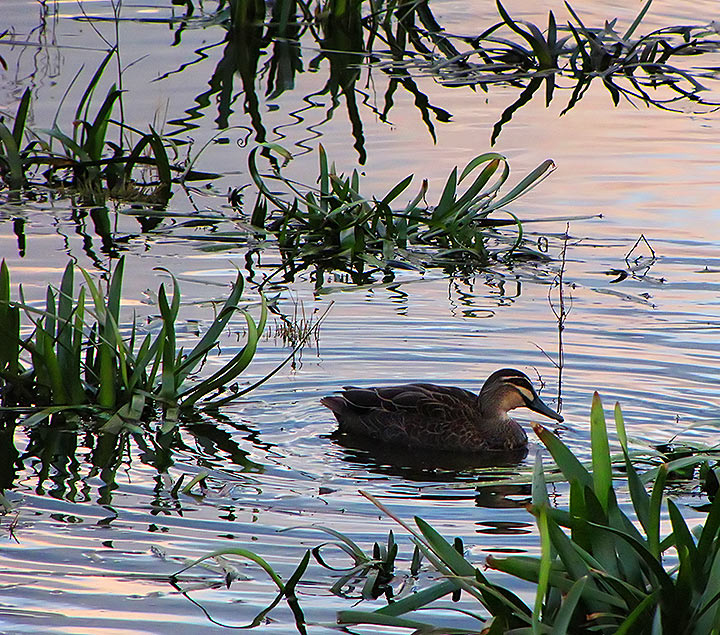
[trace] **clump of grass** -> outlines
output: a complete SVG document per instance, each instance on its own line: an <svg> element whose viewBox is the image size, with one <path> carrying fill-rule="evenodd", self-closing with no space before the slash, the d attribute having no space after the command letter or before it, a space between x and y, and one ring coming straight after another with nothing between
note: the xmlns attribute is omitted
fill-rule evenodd
<svg viewBox="0 0 720 635"><path fill-rule="evenodd" d="M338 616L341 623L380 623L401 627L430 628L404 616L459 588L482 604L490 617L478 617L487 633L556 633L706 633L715 632L720 622L720 588L717 577L717 564L720 560L720 500L714 499L704 525L691 531L674 501L666 498L667 516L673 532L663 537L661 531L663 520L662 506L668 473L666 464L655 471L650 494L630 458L622 413L616 405L615 419L633 511L630 517L619 506L613 478L606 425L601 402L596 393L591 414L592 469L588 471L556 436L537 424L534 430L551 454L570 486L568 509L554 509L548 497L542 460L538 457L534 472L530 511L537 519L541 548L541 556L488 557L487 566L536 584L536 600L531 607L506 588L491 581L421 518L415 518L416 529L387 512L411 532L414 541L432 565L447 578L441 583L373 612L344 611ZM370 497L383 510L382 504Z"/></svg>
<svg viewBox="0 0 720 635"><path fill-rule="evenodd" d="M34 185L39 174L43 177L43 185L79 193L96 205L106 198L144 200L165 205L170 197L173 168L170 164L165 142L155 130L145 133L134 130L112 118L113 111L121 96L121 90L112 85L94 116L90 116L91 98L114 51L111 50L98 68L77 104L72 132L61 131L56 120L49 129L31 129L26 125L31 99L31 89L25 89L14 116L12 130L0 119L0 178L11 191ZM108 132L113 125L121 130L120 144L108 140ZM138 178L139 168L152 168L155 174L153 179ZM132 147L124 147L123 139L133 137L137 140Z"/></svg>
<svg viewBox="0 0 720 635"><path fill-rule="evenodd" d="M172 276L171 292L161 284L156 298L161 327L158 332L141 335L134 320L129 327L123 327L120 314L124 259L120 259L111 275L107 291L103 293L87 271L81 269L84 282L74 297L75 265L68 262L59 289L48 285L44 310L26 304L21 287L19 300L11 299L9 270L4 260L0 266L0 380L0 405L40 411L34 416L43 418L52 412L86 410L106 417L105 429L115 429L139 421L148 409L162 408L169 426L181 415L195 408L215 408L243 396L264 380L242 390L228 391L228 387L251 363L267 319L267 306L263 296L258 321L238 305L244 288L242 274L238 275L220 311L194 347L188 351L177 346L177 326L181 296L177 280ZM201 380L190 381L206 360L230 320L238 314L244 316L247 332L244 347L218 370Z"/></svg>
<svg viewBox="0 0 720 635"><path fill-rule="evenodd" d="M499 191L508 179L510 171L508 161L503 155L492 152L480 155L468 163L462 171L455 168L448 177L435 207L427 205L428 184L424 181L416 195L403 206L397 207L397 201L412 183L412 174L399 182L385 196L369 198L360 193L360 177L356 170L349 176L339 173L320 145L319 152L320 166L319 187L303 186L284 176L281 165L274 161L271 174L261 174L257 164L258 147L249 154L250 172L259 192L251 217L252 224L276 235L282 253L289 260L300 260L306 263L326 263L338 258L363 262L381 270L404 264L414 269L419 259L428 267L471 262L483 267L492 259L510 258L523 241L522 221L505 208L549 175L555 167L551 160L546 160L502 196ZM487 245L489 239L498 237L496 227L513 225L517 231L507 244L495 249ZM263 144L264 153L277 153L287 163L292 157L285 149L273 144ZM493 214L501 210L506 217L497 219ZM285 195L276 191L278 184L285 187Z"/></svg>

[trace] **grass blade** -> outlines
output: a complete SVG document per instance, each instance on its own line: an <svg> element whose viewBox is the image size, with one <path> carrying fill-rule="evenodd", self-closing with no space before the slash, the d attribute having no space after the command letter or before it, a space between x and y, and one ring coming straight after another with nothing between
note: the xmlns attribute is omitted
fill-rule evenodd
<svg viewBox="0 0 720 635"><path fill-rule="evenodd" d="M568 481L576 480L584 486L593 487L592 477L588 471L557 436L539 424L533 422L532 426L534 431L540 440L550 452L558 466L565 476Z"/></svg>
<svg viewBox="0 0 720 635"><path fill-rule="evenodd" d="M612 470L605 418L599 394L594 392L592 403L590 420L591 426L591 435L593 478L595 494L606 512L608 512L613 485L612 480Z"/></svg>

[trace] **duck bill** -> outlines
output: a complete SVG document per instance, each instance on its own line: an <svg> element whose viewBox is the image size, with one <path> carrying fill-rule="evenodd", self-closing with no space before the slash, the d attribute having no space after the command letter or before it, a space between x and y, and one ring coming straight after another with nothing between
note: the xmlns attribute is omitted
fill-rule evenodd
<svg viewBox="0 0 720 635"><path fill-rule="evenodd" d="M544 415L550 418L562 423L565 419L559 414L546 405L538 396L535 399L527 404L528 408L536 412Z"/></svg>

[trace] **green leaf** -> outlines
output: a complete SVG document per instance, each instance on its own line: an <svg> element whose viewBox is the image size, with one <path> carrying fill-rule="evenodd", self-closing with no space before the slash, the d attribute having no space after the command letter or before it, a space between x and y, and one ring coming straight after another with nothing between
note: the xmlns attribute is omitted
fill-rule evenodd
<svg viewBox="0 0 720 635"><path fill-rule="evenodd" d="M560 608L555 617L552 629L553 635L566 635L569 631L572 619L579 602L582 597L589 578L588 576L583 576L574 583L565 597Z"/></svg>
<svg viewBox="0 0 720 635"><path fill-rule="evenodd" d="M612 479L612 470L605 418L599 394L595 392L593 396L590 421L591 425L591 435L593 478L595 494L607 513L610 500L610 495L613 488Z"/></svg>
<svg viewBox="0 0 720 635"><path fill-rule="evenodd" d="M663 568L659 560L644 544L620 530L594 523L589 523L602 531L611 533L629 544L641 557L644 563L647 565L649 573L653 576L652 582L660 585L663 595L670 601L673 596L674 590L673 580Z"/></svg>
<svg viewBox="0 0 720 635"><path fill-rule="evenodd" d="M330 184L328 162L327 155L323 145L321 143L318 148L320 167L320 209L324 214L328 214L328 198L330 195Z"/></svg>
<svg viewBox="0 0 720 635"><path fill-rule="evenodd" d="M540 562L539 558L526 556L515 556L500 558L493 556L488 556L486 565L493 569L504 572L524 580L532 582L537 582L539 575ZM614 594L601 591L588 585L584 588L583 597L584 601L590 600L623 610L627 610L627 605L624 599ZM570 579L560 571L551 570L549 582L551 586L559 589L564 593L568 593L576 581Z"/></svg>
<svg viewBox="0 0 720 635"><path fill-rule="evenodd" d="M102 157L102 152L105 142L107 128L115 101L120 97L122 91L116 89L114 85L112 85L93 122L87 132L87 137L82 147L88 155L91 161L99 161Z"/></svg>
<svg viewBox="0 0 720 635"><path fill-rule="evenodd" d="M447 180L439 202L432 215L434 220L442 218L451 212L454 207L457 184L457 166L452 171Z"/></svg>
<svg viewBox="0 0 720 635"><path fill-rule="evenodd" d="M21 189L25 181L24 174L23 163L18 146L10 130L0 121L0 147L4 147L3 157L7 163L9 170L9 174L7 178L8 184L11 189Z"/></svg>
<svg viewBox="0 0 720 635"><path fill-rule="evenodd" d="M428 632L433 626L428 623L392 616L381 614L376 612L353 610L345 610L337 612L337 620L338 624L370 624L390 626L401 628L409 628L418 630L421 632ZM445 631L447 633L452 633L454 629Z"/></svg>
<svg viewBox="0 0 720 635"><path fill-rule="evenodd" d="M667 504L674 535L676 549L683 548L690 558L692 562L687 563L692 569L701 564L697 559L698 553L696 545L691 533L682 515L676 505L672 500L668 499Z"/></svg>
<svg viewBox="0 0 720 635"><path fill-rule="evenodd" d="M217 344L218 339L229 321L238 310L238 306L244 287L244 279L242 273L238 272L230 293L218 314L203 336L182 362L177 370L178 386L182 384L188 376L205 357L210 349Z"/></svg>
<svg viewBox="0 0 720 635"><path fill-rule="evenodd" d="M198 384L187 390L180 393L181 409L187 409L193 406L206 395L213 391L224 387L245 370L254 356L259 338L260 330L249 313L243 311L248 328L247 340L245 346L226 364L218 371Z"/></svg>
<svg viewBox="0 0 720 635"><path fill-rule="evenodd" d="M489 163L462 196L457 200L456 207L458 210L462 210L474 203L482 189L497 170L500 164L500 159L495 159Z"/></svg>
<svg viewBox="0 0 720 635"><path fill-rule="evenodd" d="M720 551L716 547L706 576L703 581L704 585L699 599L696 603L697 609L696 614L697 624L696 633L715 632L711 629L717 629L720 617ZM703 569L707 568L708 561L703 561ZM717 545L717 541L713 544Z"/></svg>
<svg viewBox="0 0 720 635"><path fill-rule="evenodd" d="M625 445L623 451L629 490L635 513L642 526L647 534L650 521L650 498L632 462Z"/></svg>
<svg viewBox="0 0 720 635"><path fill-rule="evenodd" d="M75 121L87 119L89 104L92 96L102 76L107 65L117 51L114 46L107 51L107 53L96 70L93 76L88 83L85 90L78 103L74 117Z"/></svg>
<svg viewBox="0 0 720 635"><path fill-rule="evenodd" d="M627 436L625 428L624 419L621 408L619 402L616 402L614 409L614 417L618 439L620 443L622 448L627 451L628 449L628 443Z"/></svg>
<svg viewBox="0 0 720 635"><path fill-rule="evenodd" d="M411 183L413 179L413 175L410 175L398 183L385 195L381 201L381 205L389 206L391 202L397 198Z"/></svg>
<svg viewBox="0 0 720 635"><path fill-rule="evenodd" d="M488 206L488 211L503 207L536 186L557 168L552 160L547 159L527 175L506 195L497 201Z"/></svg>
<svg viewBox="0 0 720 635"><path fill-rule="evenodd" d="M458 583L450 579L448 579L416 592L412 593L381 608L376 611L377 614L398 616L416 610L424 608L442 597L449 595L459 588Z"/></svg>
<svg viewBox="0 0 720 635"><path fill-rule="evenodd" d="M551 546L551 541L548 526L547 506L543 505L538 509L537 520L538 530L540 535L541 553L538 581L536 591L535 603L532 618L532 629L534 634L538 635L541 631L541 626L540 622L545 598L548 590L553 557Z"/></svg>
<svg viewBox="0 0 720 635"><path fill-rule="evenodd" d="M432 527L420 517L415 516L414 520L428 544L436 555L457 575L475 577L478 572L477 568L471 564L446 540Z"/></svg>
<svg viewBox="0 0 720 635"><path fill-rule="evenodd" d="M539 424L533 422L532 426L534 431L540 440L550 452L559 468L563 473L569 482L576 480L580 482L583 486L592 487L593 483L592 476L574 455L557 436Z"/></svg>
<svg viewBox="0 0 720 635"><path fill-rule="evenodd" d="M709 511L707 515L697 544L698 558L700 562L705 562L715 555L718 549L718 535L720 532L720 496L716 495L712 503Z"/></svg>
<svg viewBox="0 0 720 635"><path fill-rule="evenodd" d="M631 25L625 33L622 40L628 40L633 34L639 25L652 4L652 0L647 0L643 7Z"/></svg>
<svg viewBox="0 0 720 635"><path fill-rule="evenodd" d="M15 117L12 134L17 148L21 147L27 119L31 97L31 90L28 86L24 91L18 106Z"/></svg>
<svg viewBox="0 0 720 635"><path fill-rule="evenodd" d="M661 554L660 545L660 524L662 499L665 483L667 476L667 467L664 465L660 467L654 483L649 503L648 516L648 524L646 528L649 552L658 560Z"/></svg>
<svg viewBox="0 0 720 635"><path fill-rule="evenodd" d="M630 613L627 617L620 625L614 635L627 635L636 632L635 627L639 620L643 617L643 621L638 624L639 627L646 623L648 610L657 602L659 591L653 591L644 598Z"/></svg>
<svg viewBox="0 0 720 635"><path fill-rule="evenodd" d="M547 486L544 474L544 468L541 453L536 453L533 471L532 488L532 502L534 506L540 506L544 504L549 506L550 504L549 498L547 492Z"/></svg>

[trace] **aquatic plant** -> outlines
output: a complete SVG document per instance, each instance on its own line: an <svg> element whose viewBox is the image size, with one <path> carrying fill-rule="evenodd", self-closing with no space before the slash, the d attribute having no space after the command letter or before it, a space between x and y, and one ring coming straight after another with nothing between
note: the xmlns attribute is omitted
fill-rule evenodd
<svg viewBox="0 0 720 635"><path fill-rule="evenodd" d="M667 498L667 514L673 533L661 536L663 495L669 470L664 464L656 472L649 495L630 457L621 409L616 405L615 419L635 521L618 505L612 470L605 419L600 399L595 393L591 415L592 470L587 470L557 436L537 424L534 429L570 485L568 509L554 509L548 497L542 460L538 457L535 466L530 511L536 518L540 536L541 556L487 557L488 567L536 584L536 598L533 606L528 606L515 594L491 581L421 518L415 518L416 529L403 522L377 501L369 497L407 529L426 558L446 579L439 584L372 612L342 611L339 616L340 623L374 623L419 628L424 626L404 616L457 589L464 590L487 610L491 619L478 616L487 632L582 633L590 631L605 633L711 633L720 628L720 582L718 574L720 559L720 501L717 497L711 505L704 525L691 531L675 503Z"/></svg>
<svg viewBox="0 0 720 635"><path fill-rule="evenodd" d="M114 51L110 51L94 74L84 91L76 107L72 132L66 133L57 125L57 117L51 128L43 129L30 129L26 124L32 93L29 88L24 91L14 116L12 130L0 119L0 178L10 190L18 190L31 184L41 170L44 184L77 192L94 204L98 204L108 196L118 199L144 200L166 205L171 193L172 170L167 153L165 141L151 128L149 133L140 133L111 118L113 110L122 93L113 84L92 119L89 112L91 98ZM137 167L153 168L157 177L149 181L137 177ZM111 142L107 137L110 125L117 126L121 131L119 143ZM122 140L132 135L137 139L133 147L124 147ZM62 150L56 150L54 142L59 142Z"/></svg>
<svg viewBox="0 0 720 635"><path fill-rule="evenodd" d="M260 316L257 322L239 303L243 290L243 277L239 273L217 315L194 347L187 352L177 345L177 322L181 298L178 282L172 274L172 292L161 283L157 296L160 329L142 336L134 319L129 326L124 326L120 315L124 262L123 257L116 264L105 294L86 270L80 270L85 281L73 298L75 266L71 261L66 266L59 289L48 285L44 310L25 303L21 287L19 301L11 299L9 270L4 260L0 266L0 360L0 405L4 408L21 408L35 412L32 419L43 418L54 412L84 411L105 416L105 430L113 430L138 422L148 408L161 407L167 424L173 426L179 415L195 408L211 409L237 399L262 383L267 377L242 390L227 388L251 363L267 319L266 300L261 296ZM191 381L198 368L202 366L230 320L238 314L244 317L247 331L245 344L234 356L209 376ZM85 301L89 292L91 303Z"/></svg>
<svg viewBox="0 0 720 635"><path fill-rule="evenodd" d="M522 242L522 222L505 207L543 180L555 167L551 160L544 161L504 195L498 193L510 175L509 161L502 155L492 152L476 156L460 173L457 167L448 176L437 204L432 207L427 203L428 186L425 180L418 193L404 207L394 208L397 200L411 184L413 176L407 176L382 197L366 197L360 193L360 178L356 169L349 177L339 172L329 162L323 146L319 147L320 171L318 188L300 185L282 173L282 168L292 157L285 149L274 144L262 144L249 153L249 170L258 192L251 219L253 225L275 235L286 262L321 263L340 258L362 262L386 270L403 263L414 269L419 261L425 266L437 266L451 262L472 262L478 266L503 258L510 259ZM495 229L512 224L518 231L497 249L487 247L488 238L501 238ZM276 154L284 159L283 166L272 160L270 173L262 175L256 162L260 150L272 157ZM285 188L285 196L277 191L278 184ZM504 219L492 215L497 211L504 212ZM463 191L459 186L468 183Z"/></svg>

